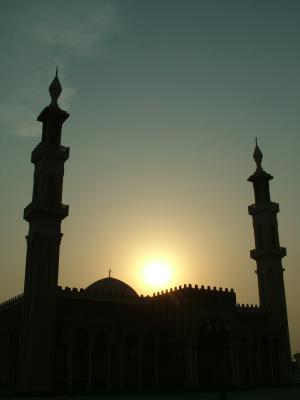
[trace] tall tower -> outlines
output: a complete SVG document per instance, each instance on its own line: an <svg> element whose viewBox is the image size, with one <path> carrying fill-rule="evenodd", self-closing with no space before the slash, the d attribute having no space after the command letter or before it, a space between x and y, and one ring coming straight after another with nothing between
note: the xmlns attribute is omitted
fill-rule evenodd
<svg viewBox="0 0 300 400"><path fill-rule="evenodd" d="M35 165L32 201L24 210L24 219L29 222L29 230L27 238L27 248L24 293L23 318L21 327L17 382L17 390L23 392L42 392L50 390L53 386L53 371L56 316L56 302L59 264L59 253L61 238L61 222L68 214L68 206L62 203L62 193L64 169L64 164L69 156L69 148L61 145L61 134L62 124L70 115L59 108L57 101L62 90L56 71L56 75L49 88L51 99L50 105L45 108L37 118L43 124L41 141L32 152L31 161Z"/></svg>
<svg viewBox="0 0 300 400"><path fill-rule="evenodd" d="M278 344L277 353L281 367L280 378L281 383L287 383L289 378L289 372L291 363L291 359L289 335L286 302L283 274L282 259L286 254L286 249L280 246L278 229L277 214L279 211L279 205L271 201L270 195L269 182L273 177L263 170L261 163L263 155L256 142L253 157L257 165L256 170L247 180L253 183L255 199L255 203L248 207L248 212L252 216L255 242L255 249L250 251L251 258L255 260L257 265L257 272L260 306L266 310L268 318L268 322L271 334Z"/></svg>

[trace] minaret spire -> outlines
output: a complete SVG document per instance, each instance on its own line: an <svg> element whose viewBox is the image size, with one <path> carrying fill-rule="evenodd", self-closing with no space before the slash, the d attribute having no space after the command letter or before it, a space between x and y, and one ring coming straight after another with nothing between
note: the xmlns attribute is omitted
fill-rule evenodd
<svg viewBox="0 0 300 400"><path fill-rule="evenodd" d="M64 170L64 164L69 156L69 148L61 145L61 132L63 123L70 116L67 112L60 109L57 103L58 98L62 90L56 69L56 74L49 88L51 103L40 114L37 119L43 124L41 141L32 152L31 160L34 165L34 180L32 200L24 210L24 218L29 224L29 229L27 237L27 248L24 295L23 315L21 325L17 381L17 390L21 392L46 392L53 389L54 353L56 325L56 304L58 277L60 244L62 236L61 229L61 222L68 214L68 206L62 203L62 194Z"/></svg>
<svg viewBox="0 0 300 400"><path fill-rule="evenodd" d="M54 107L58 107L58 105L57 101L62 91L62 87L59 80L58 75L58 65L56 68L56 73L54 78L51 83L49 87L49 94L50 92L51 101L50 106Z"/></svg>
<svg viewBox="0 0 300 400"><path fill-rule="evenodd" d="M254 150L253 157L257 165L256 171L262 170L262 166L261 165L263 157L263 154L259 147L257 142L257 138L255 138L255 148Z"/></svg>

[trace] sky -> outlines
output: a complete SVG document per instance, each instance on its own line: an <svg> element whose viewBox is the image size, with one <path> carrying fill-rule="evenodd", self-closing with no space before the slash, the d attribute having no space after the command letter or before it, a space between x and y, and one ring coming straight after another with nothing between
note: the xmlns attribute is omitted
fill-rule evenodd
<svg viewBox="0 0 300 400"><path fill-rule="evenodd" d="M249 250L254 247L252 222L246 208L253 202L253 190L247 179L256 169L252 156L256 136L264 154L263 167L276 178L271 183L272 200L280 203L279 230L281 245L287 247L287 256L283 261L292 348L292 352L300 351L299 289L300 231L299 205L300 185L299 173L300 57L299 53L300 5L298 1L202 0L123 0L13 1L2 3L0 19L1 82L0 101L0 160L1 208L0 250L1 256L0 285L0 301L23 292L27 224L22 218L23 208L31 201L33 174L30 153L40 140L42 128L35 118L50 101L48 89L57 65L63 90L59 103L70 115L63 128L62 144L70 147L70 158L65 167L63 202L70 205L69 217L63 221L59 279L59 285L80 288L106 276L111 267L112 276L128 283L140 294L151 294L158 289L146 284L141 274L147 261L162 260L172 267L172 276L167 288L186 283L234 288L239 303L259 303L254 261L249 258Z"/></svg>

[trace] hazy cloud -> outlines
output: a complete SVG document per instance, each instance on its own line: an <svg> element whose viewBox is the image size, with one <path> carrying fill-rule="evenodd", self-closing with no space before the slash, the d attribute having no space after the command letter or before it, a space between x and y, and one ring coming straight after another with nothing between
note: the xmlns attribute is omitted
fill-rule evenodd
<svg viewBox="0 0 300 400"><path fill-rule="evenodd" d="M75 92L68 82L67 67L70 62L76 62L77 57L93 57L106 51L107 40L117 31L117 9L115 1L90 0L86 1L76 0L62 2L55 0L30 0L25 2L17 1L11 2L2 7L2 12L0 18L0 46L1 56L0 70L3 84L0 96L0 128L3 133L12 133L24 136L32 136L40 133L40 126L35 121L38 112L50 101L44 88L54 74L55 66L59 64L63 81L63 91L60 103L61 107L70 108L70 103Z"/></svg>

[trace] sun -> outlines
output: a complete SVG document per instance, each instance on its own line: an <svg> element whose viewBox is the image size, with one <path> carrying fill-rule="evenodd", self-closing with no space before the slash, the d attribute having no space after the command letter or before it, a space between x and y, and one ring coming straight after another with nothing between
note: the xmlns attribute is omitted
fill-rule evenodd
<svg viewBox="0 0 300 400"><path fill-rule="evenodd" d="M159 260L152 260L154 261L147 262L144 267L143 272L144 279L147 284L155 288L161 288L167 285L170 281L172 274L172 268L167 262Z"/></svg>

